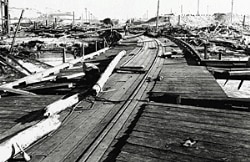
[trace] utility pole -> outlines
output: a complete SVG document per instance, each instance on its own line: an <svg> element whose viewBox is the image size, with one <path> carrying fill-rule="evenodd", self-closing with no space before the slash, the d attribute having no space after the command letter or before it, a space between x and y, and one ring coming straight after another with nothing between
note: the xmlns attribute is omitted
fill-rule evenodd
<svg viewBox="0 0 250 162"><path fill-rule="evenodd" d="M234 0L232 0L231 3L231 25L233 22L233 12Z"/></svg>
<svg viewBox="0 0 250 162"><path fill-rule="evenodd" d="M207 15L209 15L209 5L207 5Z"/></svg>
<svg viewBox="0 0 250 162"><path fill-rule="evenodd" d="M181 5L181 15L183 15L183 5Z"/></svg>
<svg viewBox="0 0 250 162"><path fill-rule="evenodd" d="M88 17L87 12L88 14L87 9L88 8L85 8L86 20L86 24L88 21Z"/></svg>
<svg viewBox="0 0 250 162"><path fill-rule="evenodd" d="M75 24L75 12L73 11L72 24L72 28Z"/></svg>
<svg viewBox="0 0 250 162"><path fill-rule="evenodd" d="M88 18L90 24L90 14L91 14L89 10L88 13Z"/></svg>
<svg viewBox="0 0 250 162"><path fill-rule="evenodd" d="M157 7L157 14L156 27L156 31L158 31L158 27L159 15L159 10L160 0L158 0Z"/></svg>
<svg viewBox="0 0 250 162"><path fill-rule="evenodd" d="M197 0L197 15L201 14L199 12L200 2L201 1Z"/></svg>

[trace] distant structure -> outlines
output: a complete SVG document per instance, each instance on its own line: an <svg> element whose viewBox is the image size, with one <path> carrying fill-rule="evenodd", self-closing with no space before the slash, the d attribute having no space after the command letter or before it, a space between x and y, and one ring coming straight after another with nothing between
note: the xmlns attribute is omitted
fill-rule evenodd
<svg viewBox="0 0 250 162"><path fill-rule="evenodd" d="M1 0L0 6L1 8L1 17L2 33L5 34L9 34L10 28L10 24L9 26L10 22L9 9L9 0Z"/></svg>

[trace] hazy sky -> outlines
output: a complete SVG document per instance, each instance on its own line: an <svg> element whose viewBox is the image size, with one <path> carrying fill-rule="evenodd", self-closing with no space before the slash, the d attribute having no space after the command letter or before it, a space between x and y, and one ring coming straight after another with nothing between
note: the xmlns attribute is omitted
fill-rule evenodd
<svg viewBox="0 0 250 162"><path fill-rule="evenodd" d="M71 12L75 11L76 15L79 16L83 15L85 18L85 7L95 16L101 19L108 17L113 18L121 18L125 19L134 17L139 18L147 15L147 11L149 17L155 16L156 14L157 0L10 0L10 7L25 8L34 8L43 11L49 11L49 9L52 9ZM181 12L181 4L183 7L183 13L190 13L197 14L197 0L160 0L160 14L170 13L172 11L178 14ZM200 0L200 13L202 14L218 12L231 12L231 0ZM250 10L249 8L250 4L250 0L234 0L234 12L241 14L250 14Z"/></svg>

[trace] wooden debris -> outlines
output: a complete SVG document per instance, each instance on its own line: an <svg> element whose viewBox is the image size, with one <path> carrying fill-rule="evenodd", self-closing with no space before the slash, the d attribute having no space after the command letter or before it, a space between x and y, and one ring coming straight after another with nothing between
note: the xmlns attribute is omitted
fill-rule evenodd
<svg viewBox="0 0 250 162"><path fill-rule="evenodd" d="M76 94L75 94L67 98L63 99L61 99L49 105L45 108L45 111L44 116L52 116L66 109L67 108L71 107L76 104L80 101L79 95L81 94L78 93Z"/></svg>
<svg viewBox="0 0 250 162"><path fill-rule="evenodd" d="M11 158L15 155L19 153L21 150L26 148L34 142L47 134L57 129L61 124L62 123L58 120L58 116L52 116L54 117L50 117L41 121L35 125L17 134L6 141L0 144L0 154L1 152L0 161L2 162L6 161ZM21 147L22 149L19 148Z"/></svg>
<svg viewBox="0 0 250 162"><path fill-rule="evenodd" d="M95 95L96 95L100 94L98 93L101 92L104 85L112 73L115 67L123 56L126 54L126 51L121 51L111 62L104 72L101 76L99 80L97 82L93 87L94 88L92 88Z"/></svg>
<svg viewBox="0 0 250 162"><path fill-rule="evenodd" d="M30 84L40 82L46 77L53 74L57 73L62 69L70 68L71 67L75 64L81 62L86 59L92 58L97 55L104 52L110 48L105 48L103 49L85 56L81 58L76 59L66 63L64 63L60 65L54 67L35 74L30 75L13 82L2 85L0 87L6 87L11 88L15 86L17 86L24 83L27 84L25 85Z"/></svg>
<svg viewBox="0 0 250 162"><path fill-rule="evenodd" d="M10 92L16 94L23 95L32 96L36 95L36 94L26 91L18 89L11 88L5 87L0 87L0 91L6 92Z"/></svg>

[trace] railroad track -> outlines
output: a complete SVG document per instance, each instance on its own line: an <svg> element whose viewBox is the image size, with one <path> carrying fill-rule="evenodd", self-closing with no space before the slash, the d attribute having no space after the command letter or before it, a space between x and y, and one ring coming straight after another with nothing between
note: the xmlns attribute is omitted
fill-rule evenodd
<svg viewBox="0 0 250 162"><path fill-rule="evenodd" d="M133 91L129 97L123 104L120 108L118 112L110 119L110 121L98 136L96 139L91 145L76 161L98 161L103 157L99 155L103 155L108 148L107 146L109 146L125 123L129 117L132 112L134 111L135 107L139 102L138 100L142 95L146 88L144 85L149 75L151 75L152 71L155 67L157 61L157 57L159 56L162 51L160 49L162 45L161 44L157 39L154 39L153 41L157 48L154 59L150 65L148 65L148 69L146 73L142 75L140 82ZM143 48L136 54L146 52L142 50L148 50L148 47L147 49L148 44L146 43L145 42ZM103 149L104 145L107 148Z"/></svg>
<svg viewBox="0 0 250 162"><path fill-rule="evenodd" d="M168 35L165 36L165 37L177 44L177 45L185 51L187 51L196 62L198 66L199 65L200 65L202 60L201 59L199 56L200 56L199 52L195 49L189 44L182 40Z"/></svg>
<svg viewBox="0 0 250 162"><path fill-rule="evenodd" d="M119 66L143 65L146 73L126 72L124 74L118 73L112 74L110 82L112 83L107 83L107 87L113 84L115 90L110 93L104 92L99 96L92 98L95 106L91 106L88 98L84 99L69 111L64 111L59 115L63 115L61 127L33 144L27 149L27 153L33 156L32 161L49 161L53 159L53 161L93 161L92 159L96 157L100 159L103 156L95 156L100 153L103 155L107 148L103 149L101 144L108 142L110 145L117 133L129 117L129 114L134 111L135 105L139 102L138 99L144 94L146 81L147 77L151 74L157 61L157 56L159 55L161 46L157 40L152 40L149 42L142 41L142 47L137 50L134 56L125 56L131 60ZM85 113L79 113L79 105L84 105L80 108L86 109ZM42 159L44 160L39 159L42 152ZM106 102L110 104L103 104ZM15 158L21 157L19 155ZM114 84L111 82L117 82Z"/></svg>

